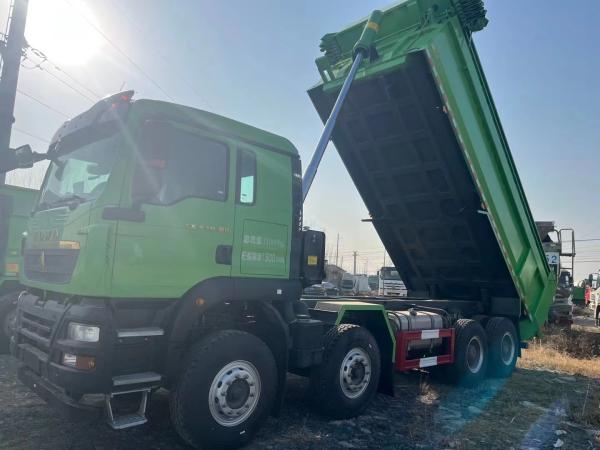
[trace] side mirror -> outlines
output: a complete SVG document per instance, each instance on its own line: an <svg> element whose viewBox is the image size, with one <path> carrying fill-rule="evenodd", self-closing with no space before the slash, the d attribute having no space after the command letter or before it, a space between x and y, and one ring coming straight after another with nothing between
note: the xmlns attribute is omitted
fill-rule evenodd
<svg viewBox="0 0 600 450"><path fill-rule="evenodd" d="M0 173L8 172L17 169L29 168L33 167L34 163L42 160L47 159L46 155L39 154L33 151L29 145L24 145L14 149L10 149L6 152L4 154L0 153Z"/></svg>

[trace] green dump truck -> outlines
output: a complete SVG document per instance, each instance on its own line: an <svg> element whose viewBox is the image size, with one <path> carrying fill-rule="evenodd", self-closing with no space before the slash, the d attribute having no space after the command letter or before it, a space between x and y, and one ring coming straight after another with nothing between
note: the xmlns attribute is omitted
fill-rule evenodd
<svg viewBox="0 0 600 450"><path fill-rule="evenodd" d="M524 341L537 334L546 317L556 285L543 252L470 35L487 23L481 2L408 0L323 39L324 56L316 61L323 80L308 93L327 126L303 178L297 150L287 139L214 114L165 102L133 99L130 91L108 97L61 127L53 138L46 157L51 160L38 202L28 223L22 280L28 289L19 297L17 325L11 347L21 363L19 380L66 413L103 410L111 427L118 429L146 423L145 406L155 388L169 389L172 423L182 438L193 446L208 448L239 446L249 440L269 413L276 414L282 401L288 371L309 377L315 408L330 417L349 418L364 410L377 390L393 395L393 372L430 367L441 370L449 382L472 386L487 376L509 377ZM302 206L330 134L370 212L375 227L410 293L406 299L301 299L302 287L320 283L324 277L325 234L302 228ZM138 402L133 412L120 401L133 396ZM28 148L17 151L24 166Z"/></svg>
<svg viewBox="0 0 600 450"><path fill-rule="evenodd" d="M36 190L2 184L0 188L0 353L8 352L10 330L13 328L18 294L24 289L19 280L19 273L21 266L21 256L22 234L26 229L29 216L38 192Z"/></svg>

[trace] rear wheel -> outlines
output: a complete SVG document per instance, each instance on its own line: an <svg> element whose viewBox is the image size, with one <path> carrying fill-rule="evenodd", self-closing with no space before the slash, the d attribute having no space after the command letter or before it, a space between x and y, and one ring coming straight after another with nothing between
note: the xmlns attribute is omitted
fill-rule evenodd
<svg viewBox="0 0 600 450"><path fill-rule="evenodd" d="M456 334L454 355L455 359L454 363L448 366L446 370L446 375L449 381L455 384L466 386L474 386L483 380L486 372L487 360L487 342L485 332L483 328L478 322L468 319L459 319L454 326Z"/></svg>
<svg viewBox="0 0 600 450"><path fill-rule="evenodd" d="M190 350L181 376L171 394L170 408L172 421L176 430L185 441L194 447L206 449L240 447L250 440L267 416L273 404L277 388L277 370L274 358L266 344L255 336L245 332L233 330L218 331L202 340Z"/></svg>
<svg viewBox="0 0 600 450"><path fill-rule="evenodd" d="M359 414L366 408L376 392L380 371L380 354L376 341L366 328L351 324L342 324L331 329L326 336L325 351L323 363L312 370L311 377L312 398L316 409L327 416L338 419L350 418Z"/></svg>
<svg viewBox="0 0 600 450"><path fill-rule="evenodd" d="M493 377L504 378L510 376L514 370L516 364L518 353L518 338L515 326L509 319L501 317L493 317L488 322L485 329L488 342L489 355L488 362L488 374Z"/></svg>

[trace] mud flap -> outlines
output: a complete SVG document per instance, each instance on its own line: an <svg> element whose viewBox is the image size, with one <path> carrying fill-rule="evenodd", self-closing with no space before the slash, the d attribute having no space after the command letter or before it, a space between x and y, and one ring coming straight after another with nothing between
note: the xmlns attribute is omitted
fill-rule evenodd
<svg viewBox="0 0 600 450"><path fill-rule="evenodd" d="M395 395L394 370L394 363L391 361L382 361L380 378L378 388L378 392L387 395L394 397Z"/></svg>

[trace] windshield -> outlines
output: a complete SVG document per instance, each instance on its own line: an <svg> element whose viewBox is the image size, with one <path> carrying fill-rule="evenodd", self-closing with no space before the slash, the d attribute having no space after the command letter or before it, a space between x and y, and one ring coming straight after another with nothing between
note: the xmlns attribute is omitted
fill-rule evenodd
<svg viewBox="0 0 600 450"><path fill-rule="evenodd" d="M400 276L397 270L393 269L382 269L381 272L381 277L382 279L391 280L400 280Z"/></svg>
<svg viewBox="0 0 600 450"><path fill-rule="evenodd" d="M80 203L98 198L103 191L117 158L117 140L120 136L117 132L113 134L81 145L73 149L63 149L60 143L56 149L57 156L51 164L46 182L42 190L38 211L75 201Z"/></svg>

